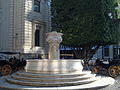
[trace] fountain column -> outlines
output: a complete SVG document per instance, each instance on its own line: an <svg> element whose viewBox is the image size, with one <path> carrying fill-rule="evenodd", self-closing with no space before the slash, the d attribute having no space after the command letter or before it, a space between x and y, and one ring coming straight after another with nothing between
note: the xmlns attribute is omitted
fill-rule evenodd
<svg viewBox="0 0 120 90"><path fill-rule="evenodd" d="M48 59L51 60L59 60L60 58L59 44L62 42L62 35L64 34L60 33L55 32L57 31L52 31L54 32L47 33L47 39L46 40L49 44L49 49L48 56L49 54Z"/></svg>

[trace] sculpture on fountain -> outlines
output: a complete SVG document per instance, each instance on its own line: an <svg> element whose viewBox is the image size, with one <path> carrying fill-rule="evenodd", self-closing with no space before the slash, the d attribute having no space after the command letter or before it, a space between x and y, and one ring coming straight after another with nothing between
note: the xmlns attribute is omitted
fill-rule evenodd
<svg viewBox="0 0 120 90"><path fill-rule="evenodd" d="M63 34L62 33L58 33L55 31L54 31L50 33L47 33L47 39L46 40L49 44L49 54L47 55L49 55L48 59L51 60L59 60L60 58L59 44L62 42L62 36Z"/></svg>

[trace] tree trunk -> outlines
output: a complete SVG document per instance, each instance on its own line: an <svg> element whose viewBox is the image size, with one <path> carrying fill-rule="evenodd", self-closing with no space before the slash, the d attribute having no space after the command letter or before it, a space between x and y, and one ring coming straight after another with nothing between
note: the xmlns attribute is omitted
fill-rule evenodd
<svg viewBox="0 0 120 90"><path fill-rule="evenodd" d="M93 56L99 48L101 46L94 46L94 49L93 46L88 46L90 47L83 47L75 49L74 48L74 52L75 58L79 59L77 58L87 60L93 57Z"/></svg>

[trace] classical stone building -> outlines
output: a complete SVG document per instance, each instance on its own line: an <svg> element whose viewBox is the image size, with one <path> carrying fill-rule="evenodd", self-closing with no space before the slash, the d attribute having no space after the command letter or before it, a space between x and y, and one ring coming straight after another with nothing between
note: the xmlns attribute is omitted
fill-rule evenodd
<svg viewBox="0 0 120 90"><path fill-rule="evenodd" d="M0 0L0 51L15 51L23 53L23 54L28 56L32 54L32 55L36 55L45 54L47 49L47 46L45 38L46 37L45 33L49 32L51 29L51 21L50 4L49 0Z"/></svg>

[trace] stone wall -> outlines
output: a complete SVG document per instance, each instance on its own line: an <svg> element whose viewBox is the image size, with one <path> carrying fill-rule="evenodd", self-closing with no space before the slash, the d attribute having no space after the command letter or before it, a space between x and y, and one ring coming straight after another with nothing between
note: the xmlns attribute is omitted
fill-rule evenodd
<svg viewBox="0 0 120 90"><path fill-rule="evenodd" d="M0 50L5 50L5 51L10 49L9 46L9 8L8 10L9 6L9 0L0 0Z"/></svg>

